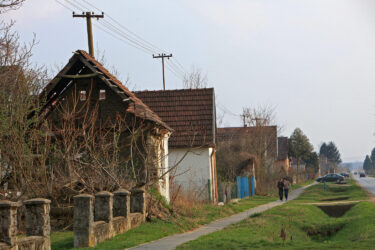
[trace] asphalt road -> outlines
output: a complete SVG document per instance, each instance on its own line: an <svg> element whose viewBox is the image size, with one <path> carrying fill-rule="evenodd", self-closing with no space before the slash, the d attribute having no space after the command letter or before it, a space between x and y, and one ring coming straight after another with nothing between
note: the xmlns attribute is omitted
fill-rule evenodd
<svg viewBox="0 0 375 250"><path fill-rule="evenodd" d="M375 195L375 178L371 177L364 177L360 178L359 175L354 175L354 179L364 188L368 191Z"/></svg>

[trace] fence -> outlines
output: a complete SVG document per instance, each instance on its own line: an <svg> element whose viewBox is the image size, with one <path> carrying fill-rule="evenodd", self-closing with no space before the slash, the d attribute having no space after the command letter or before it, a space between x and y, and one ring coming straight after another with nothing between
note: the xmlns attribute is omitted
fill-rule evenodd
<svg viewBox="0 0 375 250"><path fill-rule="evenodd" d="M237 180L238 194L238 198L242 199L250 196L249 188L249 184L248 177L237 177L236 180Z"/></svg>
<svg viewBox="0 0 375 250"><path fill-rule="evenodd" d="M94 196L86 194L78 195L74 197L74 247L93 247L98 243L108 239L118 234L125 232L130 229L138 226L145 221L146 211L145 191L141 189L135 189L130 192L126 190L122 189L113 193L102 191Z"/></svg>
<svg viewBox="0 0 375 250"><path fill-rule="evenodd" d="M255 194L255 181L253 176L249 177L243 177L239 176L237 177L236 178L236 182L232 183L227 182L225 183L221 183L218 185L219 201L222 202L228 202L232 199L238 198L242 199L243 198L249 197L250 195L254 196Z"/></svg>
<svg viewBox="0 0 375 250"><path fill-rule="evenodd" d="M47 250L51 249L50 244L50 201L45 199L38 199L25 200L23 203L26 209L26 237L22 238L17 238L18 229L17 222L17 210L20 205L19 203L7 201L0 201L0 250L26 249L43 250Z"/></svg>

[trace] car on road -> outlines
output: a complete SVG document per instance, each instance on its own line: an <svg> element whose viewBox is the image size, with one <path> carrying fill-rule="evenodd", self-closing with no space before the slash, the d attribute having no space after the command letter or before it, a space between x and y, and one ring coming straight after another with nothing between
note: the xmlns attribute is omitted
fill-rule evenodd
<svg viewBox="0 0 375 250"><path fill-rule="evenodd" d="M360 175L358 176L362 177L366 177L365 173L360 173Z"/></svg>
<svg viewBox="0 0 375 250"><path fill-rule="evenodd" d="M317 182L335 182L339 183L344 181L344 177L342 175L338 174L328 174L324 176L316 179Z"/></svg>
<svg viewBox="0 0 375 250"><path fill-rule="evenodd" d="M348 178L349 176L349 174L345 173L340 173L340 175L341 175Z"/></svg>

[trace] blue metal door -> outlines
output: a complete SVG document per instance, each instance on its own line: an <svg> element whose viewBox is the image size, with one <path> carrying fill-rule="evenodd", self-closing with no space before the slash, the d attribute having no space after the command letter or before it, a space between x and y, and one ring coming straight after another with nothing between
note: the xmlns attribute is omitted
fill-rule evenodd
<svg viewBox="0 0 375 250"><path fill-rule="evenodd" d="M238 198L245 198L250 196L249 187L248 177L238 177L236 178L237 180L238 194Z"/></svg>

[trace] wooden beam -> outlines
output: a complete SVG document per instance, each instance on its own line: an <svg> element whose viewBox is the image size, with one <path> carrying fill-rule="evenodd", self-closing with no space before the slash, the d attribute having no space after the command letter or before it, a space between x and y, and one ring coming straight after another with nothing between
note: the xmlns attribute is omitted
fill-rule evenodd
<svg viewBox="0 0 375 250"><path fill-rule="evenodd" d="M82 75L58 75L58 77L70 79L76 79L91 78L101 75L103 74L101 72L97 72L95 73L88 74Z"/></svg>

